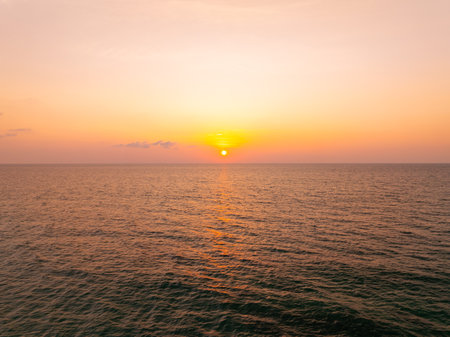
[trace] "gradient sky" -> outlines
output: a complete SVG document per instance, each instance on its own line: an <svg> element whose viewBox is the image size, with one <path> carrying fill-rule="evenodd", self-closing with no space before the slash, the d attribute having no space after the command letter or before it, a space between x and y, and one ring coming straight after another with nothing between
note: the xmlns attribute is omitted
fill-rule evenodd
<svg viewBox="0 0 450 337"><path fill-rule="evenodd" d="M0 0L0 163L237 162L450 162L450 0L329 0L159 0ZM227 149L230 153L225 159L220 156L220 149Z"/></svg>

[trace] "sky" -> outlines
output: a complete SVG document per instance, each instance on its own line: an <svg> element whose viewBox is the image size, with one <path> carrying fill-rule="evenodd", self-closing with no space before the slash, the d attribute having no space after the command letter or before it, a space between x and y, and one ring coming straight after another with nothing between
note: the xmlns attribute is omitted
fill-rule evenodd
<svg viewBox="0 0 450 337"><path fill-rule="evenodd" d="M450 0L163 0L0 0L0 163L219 163L224 162L263 163L418 162L450 162Z"/></svg>

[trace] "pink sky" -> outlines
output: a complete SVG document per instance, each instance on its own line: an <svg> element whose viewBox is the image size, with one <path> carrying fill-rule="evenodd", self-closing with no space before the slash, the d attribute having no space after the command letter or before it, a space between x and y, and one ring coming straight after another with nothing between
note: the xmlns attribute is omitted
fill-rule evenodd
<svg viewBox="0 0 450 337"><path fill-rule="evenodd" d="M79 163L230 162L450 162L450 2L446 0L351 1L291 0L266 1L184 0L148 1L64 0L0 0L0 163ZM230 151L228 157L219 156L222 149Z"/></svg>

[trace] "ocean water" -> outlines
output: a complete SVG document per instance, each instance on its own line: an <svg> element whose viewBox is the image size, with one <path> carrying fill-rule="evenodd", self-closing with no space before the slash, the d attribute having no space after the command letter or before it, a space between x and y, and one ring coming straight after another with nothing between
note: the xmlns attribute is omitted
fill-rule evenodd
<svg viewBox="0 0 450 337"><path fill-rule="evenodd" d="M20 166L4 165L0 167L0 336L357 336L450 336L450 165L131 165L127 166L39 165Z"/></svg>

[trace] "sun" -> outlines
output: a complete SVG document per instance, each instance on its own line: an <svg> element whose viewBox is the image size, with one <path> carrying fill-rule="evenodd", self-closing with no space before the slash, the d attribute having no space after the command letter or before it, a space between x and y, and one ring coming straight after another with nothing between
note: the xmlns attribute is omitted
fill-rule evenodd
<svg viewBox="0 0 450 337"><path fill-rule="evenodd" d="M222 150L221 153L222 156L227 156L228 155L228 151L226 150Z"/></svg>

